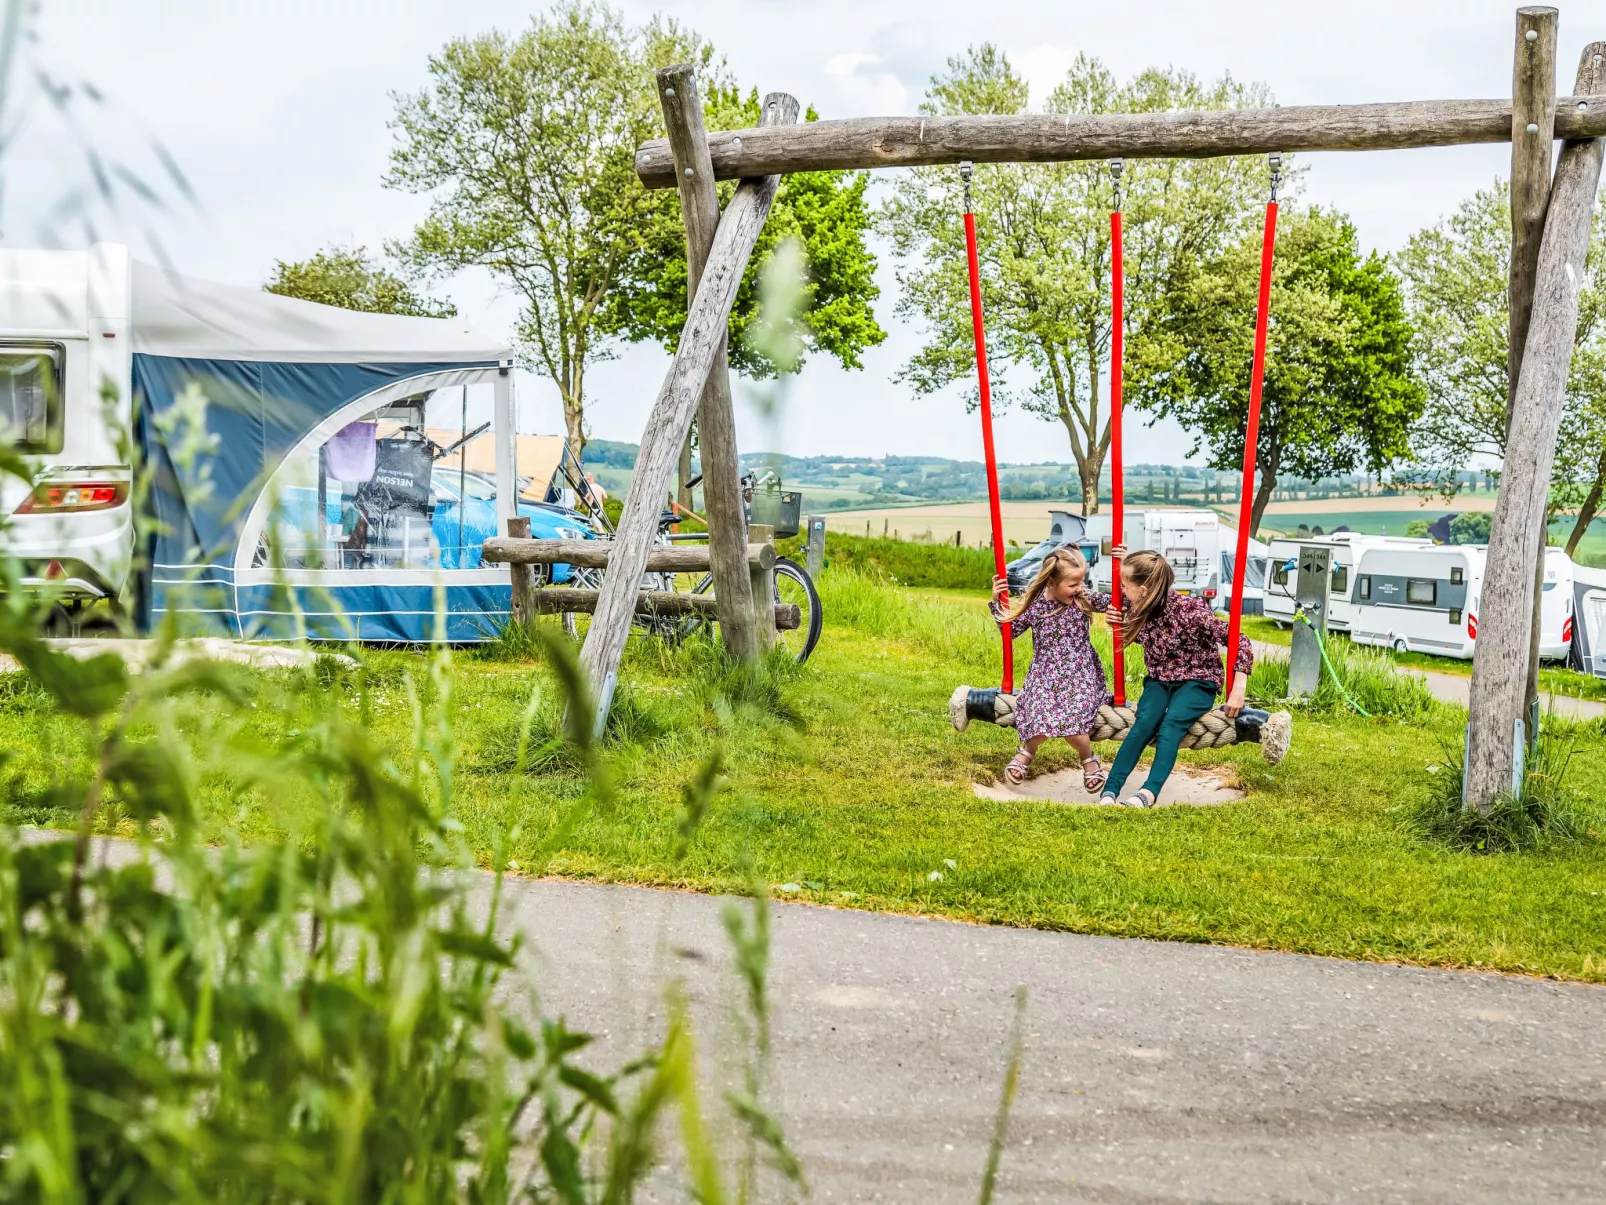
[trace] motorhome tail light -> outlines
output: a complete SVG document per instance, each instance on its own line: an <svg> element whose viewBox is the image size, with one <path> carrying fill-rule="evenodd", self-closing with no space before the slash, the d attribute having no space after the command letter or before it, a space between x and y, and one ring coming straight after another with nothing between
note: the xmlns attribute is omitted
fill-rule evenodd
<svg viewBox="0 0 1606 1205"><path fill-rule="evenodd" d="M1467 619L1467 631L1469 638L1476 639L1477 635L1477 622L1475 614L1469 613Z"/></svg>
<svg viewBox="0 0 1606 1205"><path fill-rule="evenodd" d="M121 505L128 497L128 483L99 481L83 482L62 482L52 481L40 483L18 509L17 514L59 514L108 509Z"/></svg>
<svg viewBox="0 0 1606 1205"><path fill-rule="evenodd" d="M1215 588L1208 588L1203 591L1203 596L1207 598L1212 598L1216 597L1218 592Z"/></svg>
<svg viewBox="0 0 1606 1205"><path fill-rule="evenodd" d="M1562 627L1561 638L1563 644L1571 644L1573 633L1573 617L1567 617L1564 621Z"/></svg>

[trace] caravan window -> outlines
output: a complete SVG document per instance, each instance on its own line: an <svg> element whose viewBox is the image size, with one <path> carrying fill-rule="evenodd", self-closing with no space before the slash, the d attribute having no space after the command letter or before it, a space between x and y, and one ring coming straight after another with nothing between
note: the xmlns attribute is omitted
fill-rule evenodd
<svg viewBox="0 0 1606 1205"><path fill-rule="evenodd" d="M1406 587L1406 602L1411 605L1436 606L1436 581L1421 579L1408 579Z"/></svg>
<svg viewBox="0 0 1606 1205"><path fill-rule="evenodd" d="M1371 597L1371 592L1372 580L1370 575L1361 575L1358 579L1358 594L1360 599L1368 601Z"/></svg>
<svg viewBox="0 0 1606 1205"><path fill-rule="evenodd" d="M1347 595L1349 590L1349 566L1338 565L1332 568L1330 593L1337 595Z"/></svg>
<svg viewBox="0 0 1606 1205"><path fill-rule="evenodd" d="M63 447L64 427L62 405L64 347L57 343L43 344L0 344L0 441L23 453L59 453Z"/></svg>

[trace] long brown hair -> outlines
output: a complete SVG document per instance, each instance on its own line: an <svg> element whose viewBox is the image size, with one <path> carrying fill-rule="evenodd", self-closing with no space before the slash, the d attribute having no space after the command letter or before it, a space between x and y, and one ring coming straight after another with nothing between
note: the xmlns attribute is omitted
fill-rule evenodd
<svg viewBox="0 0 1606 1205"><path fill-rule="evenodd" d="M1046 555L1036 575L1024 593L1011 609L1007 617L1012 620L1031 607L1048 587L1057 583L1069 572L1079 569L1084 573L1084 582L1088 563L1081 552L1073 546L1064 546L1055 549ZM1075 596L1074 605L1091 615L1091 604L1083 593Z"/></svg>
<svg viewBox="0 0 1606 1205"><path fill-rule="evenodd" d="M1122 562L1123 578L1129 570L1143 594L1142 603L1130 603L1123 595L1122 604L1122 646L1129 645L1137 638L1146 622L1164 607L1167 597L1174 585L1175 575L1171 565L1159 554L1151 550L1139 550L1128 555Z"/></svg>

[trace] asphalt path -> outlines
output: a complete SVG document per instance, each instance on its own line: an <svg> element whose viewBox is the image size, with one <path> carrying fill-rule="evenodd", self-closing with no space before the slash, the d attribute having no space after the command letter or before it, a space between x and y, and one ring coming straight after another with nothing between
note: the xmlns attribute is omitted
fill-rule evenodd
<svg viewBox="0 0 1606 1205"><path fill-rule="evenodd" d="M815 1201L975 1202L1001 1088L1018 986L1026 989L1024 1065L995 1198L1002 1202L1599 1201L1606 1197L1606 989L1478 973L1441 971L1205 946L1103 938L782 904L773 907L773 1079L769 1097L809 1172ZM530 971L548 1010L603 1036L592 1063L600 1070L635 1053L662 1030L665 983L679 980L692 1003L707 1077L725 1083L736 1075L741 995L719 913L730 901L690 894L552 881L510 881L506 916L531 937Z"/></svg>

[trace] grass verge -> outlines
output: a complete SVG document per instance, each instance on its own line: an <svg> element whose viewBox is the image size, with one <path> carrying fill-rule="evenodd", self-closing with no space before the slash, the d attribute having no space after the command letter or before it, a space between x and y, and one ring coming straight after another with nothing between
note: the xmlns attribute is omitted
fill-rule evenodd
<svg viewBox="0 0 1606 1205"><path fill-rule="evenodd" d="M554 756L515 772L508 745L533 707L534 744L550 744L552 681L542 662L510 648L462 655L452 695L456 814L483 861L505 836L512 861L571 876L729 892L745 891L751 875L795 888L782 894L819 903L996 923L1606 981L1600 894L1606 891L1606 739L1579 739L1568 766L1579 838L1526 846L1492 857L1427 839L1413 818L1430 768L1460 744L1465 713L1442 707L1403 719L1315 707L1297 716L1292 754L1268 768L1254 746L1183 756L1223 768L1249 791L1244 802L1139 812L976 798L970 784L1000 774L1015 734L979 724L959 735L947 724L946 697L961 680L981 685L997 677L997 638L978 595L905 590L834 566L822 576L827 632L808 667L769 666L749 678L733 677L714 649L694 642L673 649L633 637L621 681L627 719L606 737L613 787L607 806L570 821L588 786L578 766ZM87 756L82 727L19 682L0 691L0 738L8 752L4 798L12 820L63 824L72 808L48 788ZM429 681L413 653L361 652L369 685L364 723L378 745L405 757ZM210 833L253 838L272 824L270 809L221 805L230 773L230 733L213 729L199 704L180 722L211 753L197 791ZM356 717L360 693L341 675L293 677L311 712L334 694ZM678 857L689 806L704 813L691 847ZM1040 771L1071 764L1064 746L1040 754ZM255 722L295 728L295 708ZM550 833L573 821L556 852L544 853ZM108 811L103 829L127 823ZM717 752L718 781L705 769Z"/></svg>

